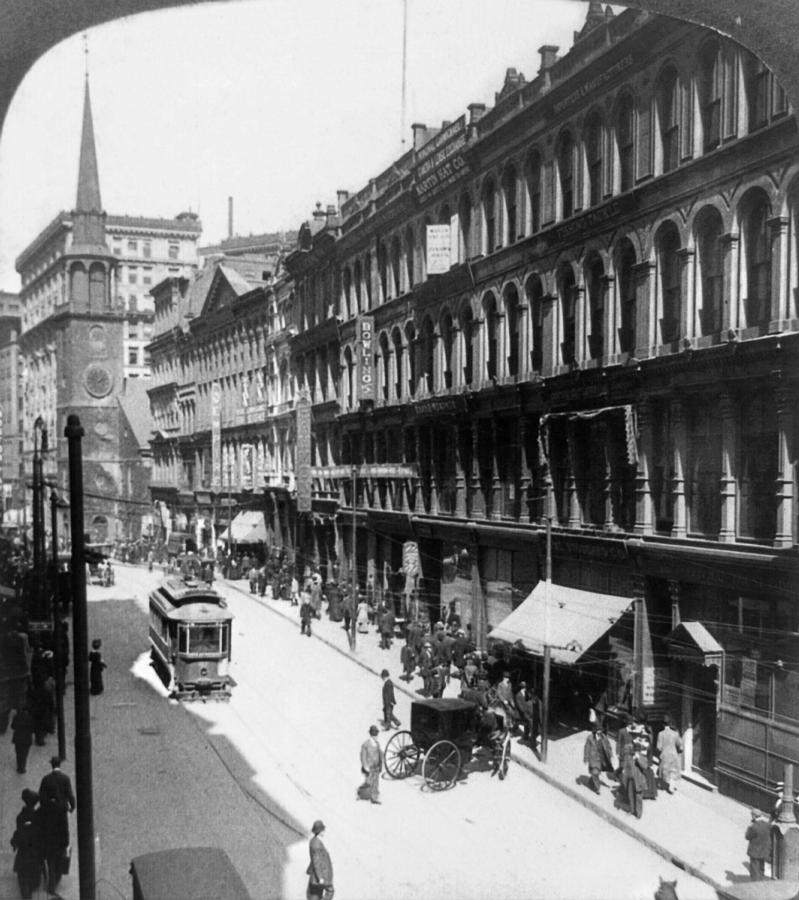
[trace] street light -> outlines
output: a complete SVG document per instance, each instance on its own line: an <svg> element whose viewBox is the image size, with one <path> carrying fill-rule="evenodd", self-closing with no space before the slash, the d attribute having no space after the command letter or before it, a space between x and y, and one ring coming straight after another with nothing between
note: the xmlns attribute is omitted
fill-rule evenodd
<svg viewBox="0 0 799 900"><path fill-rule="evenodd" d="M41 416L37 416L33 428L33 554L33 567L35 572L41 572L45 559L44 497L43 474L43 454L48 451L47 440L47 431L44 421Z"/></svg>
<svg viewBox="0 0 799 900"><path fill-rule="evenodd" d="M53 571L52 618L53 623L56 696L57 733L58 739L59 755L60 759L66 759L66 750L64 716L64 678L63 639L61 581L59 577L59 565L57 531L57 509L69 508L69 504L59 498L58 492L54 489L50 493L51 509L52 551Z"/></svg>

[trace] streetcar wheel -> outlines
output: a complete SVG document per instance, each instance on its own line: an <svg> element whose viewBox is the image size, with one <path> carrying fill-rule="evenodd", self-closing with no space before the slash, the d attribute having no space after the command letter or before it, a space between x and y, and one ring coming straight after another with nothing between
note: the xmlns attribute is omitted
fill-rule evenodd
<svg viewBox="0 0 799 900"><path fill-rule="evenodd" d="M385 764L387 773L394 779L403 779L408 777L416 770L421 754L420 750L414 743L410 731L399 731L391 737L385 749Z"/></svg>
<svg viewBox="0 0 799 900"><path fill-rule="evenodd" d="M461 755L456 745L449 741L443 740L432 745L425 756L423 762L422 773L426 783L432 790L446 790L454 784L459 774L461 766Z"/></svg>

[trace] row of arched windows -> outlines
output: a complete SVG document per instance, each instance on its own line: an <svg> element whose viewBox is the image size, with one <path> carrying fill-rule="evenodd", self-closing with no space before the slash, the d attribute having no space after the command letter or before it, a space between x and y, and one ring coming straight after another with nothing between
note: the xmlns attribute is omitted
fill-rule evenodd
<svg viewBox="0 0 799 900"><path fill-rule="evenodd" d="M734 43L714 37L705 40L683 61L667 61L657 73L651 89L644 91L632 84L619 90L607 111L598 105L581 120L564 124L549 145L546 137L517 159L507 161L499 171L484 174L476 198L468 188L459 196L456 210L445 203L434 213L379 242L375 256L368 251L342 269L342 313L345 319L373 308L412 289L414 283L425 278L425 232L428 224L450 224L452 264L488 254L633 188L641 179L664 174L732 140L740 139L788 113L787 96L763 62Z"/></svg>
<svg viewBox="0 0 799 900"><path fill-rule="evenodd" d="M785 285L791 296L772 303L772 284L786 281L774 269L775 216L770 197L763 188L753 187L743 193L727 226L717 205L707 204L694 216L692 230L686 233L670 218L658 225L645 258L635 249L641 245L635 232L620 238L608 254L590 250L580 263L563 259L553 271L530 274L519 283L511 281L500 291L488 290L476 301L444 306L437 317L430 315L377 333L374 350L376 398L388 403L463 387L475 389L493 381L557 373L562 366L599 364L665 345L679 351L686 339L727 340L730 333L752 336L767 332L771 320L799 316L794 293ZM342 354L343 395L346 408L354 407L356 352L347 346ZM797 202L790 205L794 268L799 250Z"/></svg>

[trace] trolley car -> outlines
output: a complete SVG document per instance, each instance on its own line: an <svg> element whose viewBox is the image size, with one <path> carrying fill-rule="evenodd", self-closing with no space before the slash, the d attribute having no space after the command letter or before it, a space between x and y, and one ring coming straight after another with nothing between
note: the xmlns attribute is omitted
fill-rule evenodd
<svg viewBox="0 0 799 900"><path fill-rule="evenodd" d="M172 696L182 699L228 699L234 682L229 674L231 655L231 628L233 617L222 598L215 590L200 584L195 579L176 577L166 578L149 596L151 663Z"/></svg>
<svg viewBox="0 0 799 900"><path fill-rule="evenodd" d="M490 751L492 774L497 774L501 781L507 776L510 756L510 736L501 711L496 707L489 708L478 701L461 698L443 698L413 701L411 711L411 731L398 731L388 742L385 752L385 763L388 776L397 779L404 779L420 769L426 785L431 790L444 790L453 786L461 775L464 765L470 761L476 750L484 748Z"/></svg>

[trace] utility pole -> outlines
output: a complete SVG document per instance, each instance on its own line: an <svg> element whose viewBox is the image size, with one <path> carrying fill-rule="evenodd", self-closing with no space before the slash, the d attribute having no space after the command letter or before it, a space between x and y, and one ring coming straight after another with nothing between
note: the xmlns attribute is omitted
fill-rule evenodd
<svg viewBox="0 0 799 900"><path fill-rule="evenodd" d="M73 607L73 645L75 712L75 756L79 881L79 895L82 900L95 900L95 873L91 733L89 699L88 638L83 488L82 453L81 444L84 431L76 414L69 414L65 433L68 443L71 535L72 539L71 562L71 580Z"/></svg>
<svg viewBox="0 0 799 900"><path fill-rule="evenodd" d="M352 536L351 569L352 612L351 623L350 648L354 652L356 648L358 597L357 552L357 526L356 503L358 484L358 470L356 465L352 465L351 472L352 498L352 517L351 524Z"/></svg>
<svg viewBox="0 0 799 900"><path fill-rule="evenodd" d="M551 533L551 516L546 516L546 548L544 610L545 621L544 636L543 683L542 712L541 747L541 762L547 762L547 756L549 729L549 713L551 658L550 633L550 603L552 568Z"/></svg>
<svg viewBox="0 0 799 900"><path fill-rule="evenodd" d="M66 749L64 715L64 685L63 630L61 619L61 582L59 576L59 564L57 534L57 513L60 503L57 491L52 489L50 496L51 507L52 556L53 572L52 617L54 640L54 651L58 753L61 760L66 759Z"/></svg>
<svg viewBox="0 0 799 900"><path fill-rule="evenodd" d="M47 431L42 417L38 416L34 422L33 443L33 571L40 574L45 563L45 536L43 495L44 491L43 478L43 463L42 454L47 451ZM41 590L42 583L39 579L37 590Z"/></svg>

